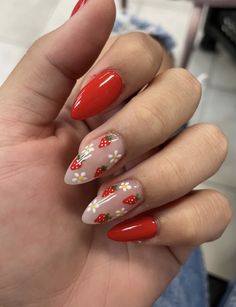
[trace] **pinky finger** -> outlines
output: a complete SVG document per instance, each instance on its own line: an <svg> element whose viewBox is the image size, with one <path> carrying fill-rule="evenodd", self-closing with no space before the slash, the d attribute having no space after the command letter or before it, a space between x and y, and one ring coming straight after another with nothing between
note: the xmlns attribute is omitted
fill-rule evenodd
<svg viewBox="0 0 236 307"><path fill-rule="evenodd" d="M112 228L107 234L109 239L122 242L147 240L146 243L151 244L167 246L197 246L205 242L215 240L221 236L230 221L232 213L227 199L221 194L212 190L201 190L193 192L182 198L157 209L145 213L120 223Z"/></svg>

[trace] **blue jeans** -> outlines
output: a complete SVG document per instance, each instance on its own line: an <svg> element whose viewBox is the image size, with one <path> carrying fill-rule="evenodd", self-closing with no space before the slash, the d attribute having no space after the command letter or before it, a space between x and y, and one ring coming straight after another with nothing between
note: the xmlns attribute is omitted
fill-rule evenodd
<svg viewBox="0 0 236 307"><path fill-rule="evenodd" d="M195 249L187 262L176 277L171 283L161 297L154 303L152 307L209 307L208 294L207 274L204 266L202 255L200 249ZM224 297L218 307L236 307L236 280L230 284L226 293Z"/></svg>

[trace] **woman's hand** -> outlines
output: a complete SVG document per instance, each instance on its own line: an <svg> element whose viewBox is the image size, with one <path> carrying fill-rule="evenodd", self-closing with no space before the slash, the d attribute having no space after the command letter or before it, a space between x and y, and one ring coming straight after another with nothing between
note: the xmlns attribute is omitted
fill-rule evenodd
<svg viewBox="0 0 236 307"><path fill-rule="evenodd" d="M181 69L172 69L159 74L163 67L163 51L159 44L144 34L129 34L115 40L81 82L90 89L80 94L73 109L73 117L83 119L101 113L85 121L74 121L70 119L69 109L78 89L75 83L91 66L98 56L110 33L115 15L114 3L110 0L90 1L62 27L37 41L1 88L0 93L0 239L0 305L8 307L32 306L57 307L127 306L142 307L151 305L177 273L191 251L191 247L219 237L229 222L231 213L227 200L216 191L191 191L194 187L217 171L224 159L227 151L227 142L222 132L212 124L198 125L187 129L171 141L160 147L179 127L189 120L197 106L200 96L200 86L191 74ZM87 223L103 223L128 212L122 219L132 218L142 212L141 221L139 217L115 227L109 233L110 241L105 234L116 222L95 226L83 224L80 217L85 209L83 220ZM98 89L92 76L108 70L110 74L105 81L105 91ZM80 146L80 154L70 166L65 178L66 182L71 184L90 182L79 186L66 185L63 180L67 167ZM86 209L90 201L96 196L98 185L93 179L103 175L103 184L94 203ZM153 237L142 243L119 243L111 240L141 240ZM138 91L152 81L150 85L136 96ZM132 100L121 109L122 103L129 100L132 95ZM128 230L130 223L135 226L133 231ZM105 177L115 173L116 177ZM107 108L112 112L104 113ZM83 150L88 144L90 149ZM111 118L104 123L106 117Z"/></svg>

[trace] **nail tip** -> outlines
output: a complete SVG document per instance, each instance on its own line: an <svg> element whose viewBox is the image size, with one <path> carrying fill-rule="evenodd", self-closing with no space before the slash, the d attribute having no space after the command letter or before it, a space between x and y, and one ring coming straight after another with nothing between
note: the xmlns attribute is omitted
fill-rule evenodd
<svg viewBox="0 0 236 307"><path fill-rule="evenodd" d="M66 172L66 173L64 177L64 180L65 184L70 185L77 185L77 183L75 183L72 181L73 175L72 177L72 173L69 167L67 171Z"/></svg>
<svg viewBox="0 0 236 307"><path fill-rule="evenodd" d="M65 184L70 185L81 185L89 182L95 179L93 178L88 178L82 181L76 180L75 179L74 183L72 179L76 177L73 177L73 171L70 170L70 167L69 167L66 172L65 177L64 175L64 180Z"/></svg>
<svg viewBox="0 0 236 307"><path fill-rule="evenodd" d="M85 224L91 225L95 224L88 216L86 213L87 212L84 212L81 218L82 222Z"/></svg>
<svg viewBox="0 0 236 307"><path fill-rule="evenodd" d="M64 183L68 185L71 185L72 184L70 178L69 174L69 170L67 170L65 175L64 178Z"/></svg>

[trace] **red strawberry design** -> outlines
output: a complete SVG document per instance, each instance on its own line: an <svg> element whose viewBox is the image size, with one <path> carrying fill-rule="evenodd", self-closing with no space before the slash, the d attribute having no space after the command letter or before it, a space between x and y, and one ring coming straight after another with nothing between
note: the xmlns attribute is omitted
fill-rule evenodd
<svg viewBox="0 0 236 307"><path fill-rule="evenodd" d="M101 224L106 222L110 220L111 218L112 220L112 215L111 217L109 213L105 214L106 213L101 213L101 215L100 213L94 221L95 222Z"/></svg>
<svg viewBox="0 0 236 307"><path fill-rule="evenodd" d="M135 205L141 198L139 194L135 194L137 195L131 195L124 199L123 202L125 204L131 205Z"/></svg>
<svg viewBox="0 0 236 307"><path fill-rule="evenodd" d="M118 186L113 185L115 186L110 186L106 188L102 194L102 197L104 197L108 196L116 191L117 187Z"/></svg>
<svg viewBox="0 0 236 307"><path fill-rule="evenodd" d="M103 166L97 168L95 173L94 176L94 177L98 177L101 176L104 172L105 170L106 172L107 166L103 165Z"/></svg>
<svg viewBox="0 0 236 307"><path fill-rule="evenodd" d="M78 155L74 160L71 165L70 168L72 170L76 170L81 168L83 161L80 160L80 156Z"/></svg>
<svg viewBox="0 0 236 307"><path fill-rule="evenodd" d="M108 135L102 138L99 144L99 148L102 148L107 146L110 145L111 142L113 138L113 135L111 134L112 135Z"/></svg>

